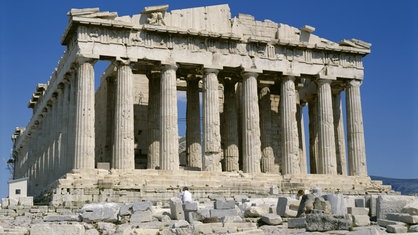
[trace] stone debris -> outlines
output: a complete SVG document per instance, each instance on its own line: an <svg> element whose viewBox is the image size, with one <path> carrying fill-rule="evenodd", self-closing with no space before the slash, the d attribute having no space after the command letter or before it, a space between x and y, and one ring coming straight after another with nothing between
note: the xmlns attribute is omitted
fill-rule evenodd
<svg viewBox="0 0 418 235"><path fill-rule="evenodd" d="M200 198L196 201L183 203L177 198L173 198L168 202L135 201L126 203L96 203L86 204L80 208L72 207L67 208L50 206L40 206L4 205L0 211L0 234L40 234L45 235L54 234L82 234L86 235L107 234L260 234L300 234L304 233L349 234L377 234L418 232L418 217L416 213L417 197L413 200L406 196L400 196L394 197L389 200L380 200L380 208L390 208L387 204L396 201L409 201L398 212L386 213L384 218L380 219L375 222L371 221L370 211L375 210L367 206L377 204L368 204L365 196L345 196L340 194L330 195L306 194L305 201L300 200L300 208L304 208L304 215L299 217L288 215L283 217L276 212L283 212L283 208L291 208L296 212L294 205L299 204L299 200L281 195L276 198L262 198L240 197L236 199L220 197ZM351 207L341 208L345 204ZM341 210L346 211L342 216ZM306 204L310 209L306 211Z"/></svg>

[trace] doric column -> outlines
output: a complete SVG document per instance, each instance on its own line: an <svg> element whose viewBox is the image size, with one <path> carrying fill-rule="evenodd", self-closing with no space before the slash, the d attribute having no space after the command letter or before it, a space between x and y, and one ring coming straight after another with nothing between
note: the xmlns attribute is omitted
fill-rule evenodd
<svg viewBox="0 0 418 235"><path fill-rule="evenodd" d="M63 115L63 135L62 146L63 158L61 166L61 173L64 174L68 172L68 171L72 169L71 149L70 147L72 142L70 138L71 138L72 130L71 132L72 117L71 113L72 109L71 100L72 96L72 91L71 84L74 76L68 75L64 79L64 99L63 112L69 115Z"/></svg>
<svg viewBox="0 0 418 235"><path fill-rule="evenodd" d="M235 82L225 78L224 87L224 95L225 99L224 104L224 111L225 135L224 142L225 140L224 155L224 170L230 172L235 171L239 171L239 158L238 135L238 120L237 113L238 111L237 106L235 86Z"/></svg>
<svg viewBox="0 0 418 235"><path fill-rule="evenodd" d="M258 73L254 72L242 72L243 82L242 90L243 108L243 124L242 128L243 134L243 171L246 173L260 173L261 148L260 133L259 110L257 90L257 79Z"/></svg>
<svg viewBox="0 0 418 235"><path fill-rule="evenodd" d="M297 109L296 104L296 97L295 82L294 84L295 77L291 76L284 76L283 81L281 82L280 113L281 117L280 119L281 123L282 139L281 147L282 159L282 174L300 174L300 165L298 139L298 132L296 116Z"/></svg>
<svg viewBox="0 0 418 235"><path fill-rule="evenodd" d="M344 130L343 114L341 96L341 89L333 90L333 110L335 141L336 153L337 169L337 173L341 175L347 175L346 158L346 150Z"/></svg>
<svg viewBox="0 0 418 235"><path fill-rule="evenodd" d="M67 151L68 127L69 123L68 116L70 116L65 114L69 112L68 100L69 98L69 88L68 77L63 79L63 83L62 102L62 106L60 116L61 114L61 122L60 124L62 125L61 129L60 150L59 176L59 177L66 173L67 161L68 155Z"/></svg>
<svg viewBox="0 0 418 235"><path fill-rule="evenodd" d="M311 100L310 100L308 104L309 126L309 144L310 150L309 148L310 166L310 174L317 174L318 172L318 124L317 119L318 121L317 115L318 111L317 107L318 107L317 97L316 96Z"/></svg>
<svg viewBox="0 0 418 235"><path fill-rule="evenodd" d="M161 98L161 92L160 88L161 84L161 71L153 71L147 74L149 81L148 86L149 84L148 119L148 143L147 166L148 169L155 169L159 167L160 155L160 138L161 134L160 129L160 124L161 116L160 118Z"/></svg>
<svg viewBox="0 0 418 235"><path fill-rule="evenodd" d="M173 64L167 64L162 66L160 93L161 95L161 117L160 128L161 132L160 153L160 169L165 170L179 170L178 137L178 120L177 106L176 75L177 65Z"/></svg>
<svg viewBox="0 0 418 235"><path fill-rule="evenodd" d="M365 149L364 132L361 101L360 94L360 88L361 82L356 80L352 80L347 84L346 93L346 106L348 146L348 153L349 173L350 175L367 176L366 156Z"/></svg>
<svg viewBox="0 0 418 235"><path fill-rule="evenodd" d="M187 166L194 167L202 168L201 146L200 116L199 90L199 79L194 75L192 75L187 78L187 93L186 91L187 99L186 122L186 156Z"/></svg>
<svg viewBox="0 0 418 235"><path fill-rule="evenodd" d="M332 99L331 86L331 80L323 79L318 79L318 128L319 146L318 171L319 174L330 174L332 175L337 174L336 160L335 155L336 151L335 150L334 122L333 121Z"/></svg>
<svg viewBox="0 0 418 235"><path fill-rule="evenodd" d="M204 73L203 80L203 150L204 154L203 159L203 171L222 171L221 163L220 162L222 155L220 143L221 142L220 129L219 101L218 88L219 84L217 76L219 70L215 69L206 68Z"/></svg>
<svg viewBox="0 0 418 235"><path fill-rule="evenodd" d="M94 106L94 99L95 95L94 90L94 63L96 62L88 59L79 58L77 70L76 85L75 90L76 88L75 127L74 168L76 169L87 168L92 169L94 168L95 138L94 123L95 119Z"/></svg>
<svg viewBox="0 0 418 235"><path fill-rule="evenodd" d="M116 61L117 72L115 102L114 145L112 157L112 168L117 169L135 169L134 154L134 119L133 100L132 81L133 77L129 61Z"/></svg>
<svg viewBox="0 0 418 235"><path fill-rule="evenodd" d="M303 108L305 104L300 104L300 101L297 105L297 120L298 130L299 148L300 168L300 173L302 174L306 174L307 172L307 166L305 138L304 120L303 115Z"/></svg>
<svg viewBox="0 0 418 235"><path fill-rule="evenodd" d="M271 139L272 123L271 112L271 108L270 89L267 87L263 87L260 92L260 99L259 103L260 113L260 122L261 144L261 149L262 153L261 160L261 171L265 173L278 173L277 165L275 165L275 161L273 149Z"/></svg>
<svg viewBox="0 0 418 235"><path fill-rule="evenodd" d="M66 154L67 155L66 162L67 162L65 171L68 172L74 169L74 165L75 143L75 121L76 99L76 83L77 85L76 76L76 70L74 73L70 75L68 87L69 88L68 95L68 118L67 116L68 121L67 134L66 143L67 141Z"/></svg>

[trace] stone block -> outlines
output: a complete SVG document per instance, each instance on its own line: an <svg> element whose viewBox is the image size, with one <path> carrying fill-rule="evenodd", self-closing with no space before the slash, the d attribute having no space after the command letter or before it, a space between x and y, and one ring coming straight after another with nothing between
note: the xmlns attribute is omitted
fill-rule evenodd
<svg viewBox="0 0 418 235"><path fill-rule="evenodd" d="M190 226L190 224L185 220L181 220L174 222L172 225L173 228L186 228Z"/></svg>
<svg viewBox="0 0 418 235"><path fill-rule="evenodd" d="M280 190L279 189L276 185L272 185L274 186L270 187L270 193L269 191L270 195L278 195Z"/></svg>
<svg viewBox="0 0 418 235"><path fill-rule="evenodd" d="M370 225L370 217L367 215L352 215L353 221L353 226L357 227L366 226Z"/></svg>
<svg viewBox="0 0 418 235"><path fill-rule="evenodd" d="M210 217L214 217L221 218L227 216L237 216L238 214L236 209L222 209L224 210L216 209L210 209Z"/></svg>
<svg viewBox="0 0 418 235"><path fill-rule="evenodd" d="M183 210L186 211L197 211L198 209L198 202L194 201L192 202L185 202L183 205Z"/></svg>
<svg viewBox="0 0 418 235"><path fill-rule="evenodd" d="M355 207L364 207L366 206L365 202L365 198L356 198L355 201Z"/></svg>
<svg viewBox="0 0 418 235"><path fill-rule="evenodd" d="M418 225L413 225L409 227L408 232L418 232Z"/></svg>
<svg viewBox="0 0 418 235"><path fill-rule="evenodd" d="M377 219L377 224L382 227L386 227L385 228L389 225L406 225L406 224L402 222L389 220L385 219Z"/></svg>
<svg viewBox="0 0 418 235"><path fill-rule="evenodd" d="M58 234L75 235L83 234L85 233L85 229L83 225L79 224L67 224L47 223L38 223L36 224L32 224L30 230L29 230L31 235L54 235Z"/></svg>
<svg viewBox="0 0 418 235"><path fill-rule="evenodd" d="M226 217L222 217L221 221L225 224L228 223L232 223L243 222L243 219L239 216L225 216Z"/></svg>
<svg viewBox="0 0 418 235"><path fill-rule="evenodd" d="M344 196L344 201L345 201L344 203L346 207L353 207L354 209L355 205L355 199L359 198L358 196L348 195L346 196Z"/></svg>
<svg viewBox="0 0 418 235"><path fill-rule="evenodd" d="M137 201L139 202L134 202L132 208L132 209L134 212L139 211L144 211L148 210L152 211L152 202L150 201Z"/></svg>
<svg viewBox="0 0 418 235"><path fill-rule="evenodd" d="M45 216L43 220L46 222L53 222L70 221L81 221L81 219L79 215L47 215L49 216Z"/></svg>
<svg viewBox="0 0 418 235"><path fill-rule="evenodd" d="M406 226L402 225L389 225L386 227L386 231L389 233L407 233L408 230Z"/></svg>
<svg viewBox="0 0 418 235"><path fill-rule="evenodd" d="M288 218L288 228L293 229L301 228L305 228L306 226L306 219L305 217L301 217L299 218Z"/></svg>
<svg viewBox="0 0 418 235"><path fill-rule="evenodd" d="M4 209L8 208L9 204L9 202L8 198L2 198L1 203L1 208Z"/></svg>
<svg viewBox="0 0 418 235"><path fill-rule="evenodd" d="M248 208L244 211L244 217L250 218L253 217L260 217L265 214L268 214L269 212L270 211L268 206L252 206Z"/></svg>
<svg viewBox="0 0 418 235"><path fill-rule="evenodd" d="M282 220L281 216L276 214L268 214L261 216L261 221L268 225L277 225L282 224L283 221Z"/></svg>
<svg viewBox="0 0 418 235"><path fill-rule="evenodd" d="M399 220L400 218L400 221L408 224L418 224L418 215L402 214L401 213Z"/></svg>
<svg viewBox="0 0 418 235"><path fill-rule="evenodd" d="M97 169L111 170L110 169L110 163L108 162L97 162Z"/></svg>
<svg viewBox="0 0 418 235"><path fill-rule="evenodd" d="M184 220L185 218L181 199L174 197L170 199L169 203L170 205L171 219L178 220Z"/></svg>
<svg viewBox="0 0 418 235"><path fill-rule="evenodd" d="M370 210L369 214L371 218L372 217L374 217L378 214L376 214L377 201L378 196L376 195L370 195L368 199L369 201L368 206ZM367 206L367 203L366 204Z"/></svg>
<svg viewBox="0 0 418 235"><path fill-rule="evenodd" d="M8 207L14 207L18 205L19 201L18 199L12 198L8 198L8 203L9 201Z"/></svg>
<svg viewBox="0 0 418 235"><path fill-rule="evenodd" d="M214 209L234 209L235 207L235 201L233 200L216 200L214 203Z"/></svg>
<svg viewBox="0 0 418 235"><path fill-rule="evenodd" d="M97 225L98 230L103 232L101 233L103 234L115 234L116 229L116 225L112 223L102 222L98 222Z"/></svg>
<svg viewBox="0 0 418 235"><path fill-rule="evenodd" d="M276 213L281 216L284 217L296 217L297 213L297 209L299 206L299 200L293 199L289 197L279 197L278 200L276 208ZM293 208L296 208L296 210L293 210Z"/></svg>
<svg viewBox="0 0 418 235"><path fill-rule="evenodd" d="M119 215L122 216L131 215L132 213L132 209L133 203L124 203L126 204L122 204L120 207Z"/></svg>
<svg viewBox="0 0 418 235"><path fill-rule="evenodd" d="M390 213L386 215L386 219L389 220L396 221L400 221L400 219L401 213Z"/></svg>
<svg viewBox="0 0 418 235"><path fill-rule="evenodd" d="M392 213L400 213L405 206L409 203L414 201L415 197L411 196L393 195L379 195L377 199L376 213L378 219L385 219L387 214Z"/></svg>
<svg viewBox="0 0 418 235"><path fill-rule="evenodd" d="M306 216L306 230L309 231L317 231L321 232L333 230L348 230L352 228L352 224L351 221L345 218L337 217L328 214L318 213L311 213Z"/></svg>
<svg viewBox="0 0 418 235"><path fill-rule="evenodd" d="M33 205L33 197L29 196L30 197L19 197L19 205L25 206L28 207L32 207Z"/></svg>
<svg viewBox="0 0 418 235"><path fill-rule="evenodd" d="M407 213L411 215L418 215L418 199L416 200L415 200L409 203L403 207L401 211L403 212L401 213Z"/></svg>
<svg viewBox="0 0 418 235"><path fill-rule="evenodd" d="M323 198L330 203L332 212L332 214L341 216L346 214L346 209L344 201L344 195L342 194L326 194L328 195L323 195Z"/></svg>
<svg viewBox="0 0 418 235"><path fill-rule="evenodd" d="M81 216L83 221L86 222L96 222L100 221L107 222L116 222L118 219L118 215L120 207L118 204L114 203L98 203L96 204L86 204L82 207L81 212L82 210Z"/></svg>
<svg viewBox="0 0 418 235"><path fill-rule="evenodd" d="M144 211L137 211L132 214L130 219L130 223L133 224L139 224L141 223L153 221L153 219L152 212L148 210Z"/></svg>
<svg viewBox="0 0 418 235"><path fill-rule="evenodd" d="M347 209L347 213L349 214L356 215L369 215L369 208L359 207L348 207Z"/></svg>

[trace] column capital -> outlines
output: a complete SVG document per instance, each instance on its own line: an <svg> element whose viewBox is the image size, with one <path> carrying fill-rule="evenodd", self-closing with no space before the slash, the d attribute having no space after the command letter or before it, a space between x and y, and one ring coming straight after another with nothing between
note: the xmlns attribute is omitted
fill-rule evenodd
<svg viewBox="0 0 418 235"><path fill-rule="evenodd" d="M241 73L241 76L244 78L253 77L257 78L260 73L255 71L246 71L244 69Z"/></svg>
<svg viewBox="0 0 418 235"><path fill-rule="evenodd" d="M161 66L161 70L164 71L168 70L172 70L176 71L178 69L178 65L175 63L162 63Z"/></svg>
<svg viewBox="0 0 418 235"><path fill-rule="evenodd" d="M114 62L115 62L116 65L129 65L131 64L131 60L129 58L117 57Z"/></svg>
<svg viewBox="0 0 418 235"><path fill-rule="evenodd" d="M355 86L359 87L362 83L362 81L353 79L351 80L350 80L346 83L347 85L347 87L357 87Z"/></svg>
<svg viewBox="0 0 418 235"><path fill-rule="evenodd" d="M219 72L222 68L223 67L215 67L211 66L213 67L204 67L203 70L204 74L213 73L215 73L217 76Z"/></svg>
<svg viewBox="0 0 418 235"><path fill-rule="evenodd" d="M263 73L263 70L262 69L252 68L247 68L243 67L241 68L242 70L241 75L245 77L252 76L253 76L257 77L258 75Z"/></svg>
<svg viewBox="0 0 418 235"><path fill-rule="evenodd" d="M319 77L316 81L318 85L327 84L331 84L332 80L328 79L320 78Z"/></svg>
<svg viewBox="0 0 418 235"><path fill-rule="evenodd" d="M98 58L90 57L80 54L77 54L75 60L76 63L78 64L89 63L93 65L97 62Z"/></svg>

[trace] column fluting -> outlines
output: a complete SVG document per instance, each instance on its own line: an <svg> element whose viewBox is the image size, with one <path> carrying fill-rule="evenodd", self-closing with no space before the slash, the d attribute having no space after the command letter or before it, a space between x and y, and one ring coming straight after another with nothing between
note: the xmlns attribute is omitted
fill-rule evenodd
<svg viewBox="0 0 418 235"><path fill-rule="evenodd" d="M367 172L366 157L365 148L364 131L363 122L361 101L360 92L360 88L361 82L356 80L352 80L347 84L346 93L346 107L347 125L348 147L348 152L349 174L352 175L363 176L367 176Z"/></svg>
<svg viewBox="0 0 418 235"><path fill-rule="evenodd" d="M176 79L176 75L177 65L172 64L162 65L160 90L161 100L161 116L160 129L161 133L160 152L160 169L165 170L179 170L178 137L178 125L177 100Z"/></svg>
<svg viewBox="0 0 418 235"><path fill-rule="evenodd" d="M318 127L319 147L318 170L319 168L318 174L328 174L335 175L337 174L336 157L335 143L334 126L332 104L331 81L332 80L320 79L318 81Z"/></svg>
<svg viewBox="0 0 418 235"><path fill-rule="evenodd" d="M94 104L94 61L82 58L79 61L77 71L75 91L75 99L76 103L75 108L75 121L74 125L75 133L74 140L75 138L74 155L74 169L80 169L85 168L92 169L94 168L95 138L94 123L95 119Z"/></svg>
<svg viewBox="0 0 418 235"><path fill-rule="evenodd" d="M281 119L280 117L281 125L282 137L281 141L282 165L282 174L300 174L300 165L298 139L298 132L296 116L297 109L296 104L296 97L295 82L294 84L295 77L291 76L285 76L281 83L280 111Z"/></svg>
<svg viewBox="0 0 418 235"><path fill-rule="evenodd" d="M134 121L133 98L133 89L132 91L133 77L131 68L128 61L116 61L117 72L115 102L115 118L114 144L112 158L112 168L117 169L135 169L134 137Z"/></svg>
<svg viewBox="0 0 418 235"><path fill-rule="evenodd" d="M261 154L260 126L259 118L259 112L257 84L257 78L258 74L254 72L242 72L243 82L242 88L243 110L243 125L242 129L243 133L243 171L246 173L259 173L261 170L260 166Z"/></svg>

